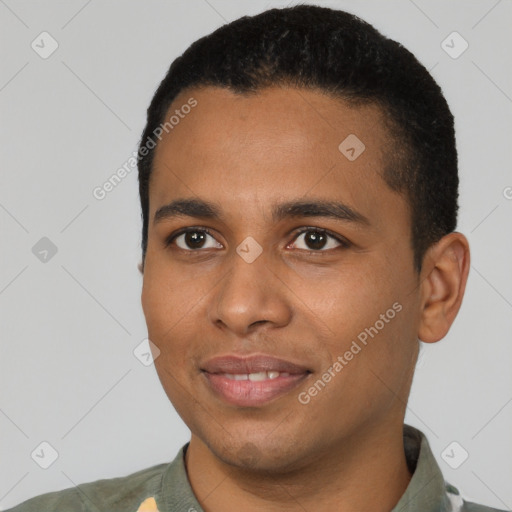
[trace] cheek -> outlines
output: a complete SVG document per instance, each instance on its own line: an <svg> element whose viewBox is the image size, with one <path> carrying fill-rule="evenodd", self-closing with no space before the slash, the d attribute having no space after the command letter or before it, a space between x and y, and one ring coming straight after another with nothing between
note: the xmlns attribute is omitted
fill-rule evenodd
<svg viewBox="0 0 512 512"><path fill-rule="evenodd" d="M321 348L329 352L330 361L305 391L312 399L306 411L310 420L322 423L328 417L332 436L338 436L338 426L344 424L348 418L357 418L361 421L374 415L383 414L393 407L400 407L407 402L417 345L411 335L413 319L410 312L398 301L390 303L386 299L381 306L377 304L363 310L349 322L343 322L344 333L341 328L329 339L329 345Z"/></svg>
<svg viewBox="0 0 512 512"><path fill-rule="evenodd" d="M322 276L312 279L295 280L293 289L316 320L317 324L327 332L333 344L348 342L366 328L371 326L378 320L380 315L387 311L397 299L398 293L391 282L382 277L385 273L377 270L368 256L368 265L352 265L329 271Z"/></svg>
<svg viewBox="0 0 512 512"><path fill-rule="evenodd" d="M368 256L367 265L362 260L359 269L352 268L342 269L330 278L312 282L303 282L302 289L297 285L297 295L307 297L306 304L310 317L316 325L320 344L317 349L324 352L327 360L332 364L341 357L348 362L341 373L359 387L363 386L367 389L372 389L372 381L378 380L375 375L383 375L385 381L398 385L413 359L415 348L414 330L415 318L414 304L411 303L410 286L406 283L405 272L401 274L402 278L396 274L396 264L393 270L383 261L380 266ZM346 379L342 377L336 381L340 383Z"/></svg>
<svg viewBox="0 0 512 512"><path fill-rule="evenodd" d="M161 350L167 345L168 339L177 338L174 334L186 325L187 318L194 315L196 309L199 305L203 290L194 280L184 278L175 272L169 266L156 265L148 265L145 273L141 300L150 338Z"/></svg>
<svg viewBox="0 0 512 512"><path fill-rule="evenodd" d="M195 375L188 373L204 352L200 349L209 345L208 340L200 338L205 335L208 319L208 303L220 283L221 275L213 275L209 272L184 272L171 265L165 257L158 256L150 260L145 273L141 298L148 331L148 337L160 349L160 355L155 363L158 373L169 385L164 387L174 387L173 379L165 374L172 367L172 373L180 382Z"/></svg>

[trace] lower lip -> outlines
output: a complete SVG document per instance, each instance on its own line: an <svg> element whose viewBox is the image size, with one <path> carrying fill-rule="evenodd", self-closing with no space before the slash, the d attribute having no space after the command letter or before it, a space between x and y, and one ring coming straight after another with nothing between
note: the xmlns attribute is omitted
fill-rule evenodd
<svg viewBox="0 0 512 512"><path fill-rule="evenodd" d="M262 381L240 380L236 380L230 379L221 374L215 374L203 372L211 388L227 402L234 405L247 407L263 405L278 397L283 395L296 387L307 377L308 373L300 374L294 374L287 376L280 376L274 379L266 379Z"/></svg>

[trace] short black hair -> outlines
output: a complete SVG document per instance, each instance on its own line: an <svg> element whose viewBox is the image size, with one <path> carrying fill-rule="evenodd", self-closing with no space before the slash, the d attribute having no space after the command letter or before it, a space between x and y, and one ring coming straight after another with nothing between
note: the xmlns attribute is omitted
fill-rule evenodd
<svg viewBox="0 0 512 512"><path fill-rule="evenodd" d="M147 123L141 138L138 157L139 187L143 221L142 242L142 258L144 263L147 248L149 204L149 186L155 148L147 149L156 129L164 123L169 107L178 94L188 88L210 86L226 88L237 94L251 94L271 86L285 85L321 91L352 105L374 104L380 107L391 136L383 178L391 189L404 194L410 208L412 226L411 241L416 269L421 270L423 257L428 247L455 229L457 220L458 183L457 156L453 116L439 86L424 66L402 45L384 36L371 25L351 13L312 5L301 5L287 8L274 8L254 16L245 16L221 27L195 42L171 64L169 71L158 87L147 111Z"/></svg>

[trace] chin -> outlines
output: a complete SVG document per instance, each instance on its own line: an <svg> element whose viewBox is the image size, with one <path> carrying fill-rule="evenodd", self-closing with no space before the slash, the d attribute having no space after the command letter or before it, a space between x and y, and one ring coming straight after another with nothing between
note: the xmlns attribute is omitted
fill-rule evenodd
<svg viewBox="0 0 512 512"><path fill-rule="evenodd" d="M259 439L238 439L235 441L229 439L220 446L215 443L208 443L208 447L215 457L225 464L233 467L240 471L247 471L253 473L261 473L268 476L269 473L274 475L289 473L300 468L305 462L305 455L301 456L297 449L297 443L292 442L290 436L283 440L277 439L271 440L263 438Z"/></svg>

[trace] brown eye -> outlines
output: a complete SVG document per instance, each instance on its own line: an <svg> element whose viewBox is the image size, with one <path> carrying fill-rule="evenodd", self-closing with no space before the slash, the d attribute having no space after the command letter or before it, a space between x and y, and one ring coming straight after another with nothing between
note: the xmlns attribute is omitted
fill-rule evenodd
<svg viewBox="0 0 512 512"><path fill-rule="evenodd" d="M201 249L222 248L221 244L217 242L210 232L204 229L191 229L182 230L181 232L170 237L166 244L168 246L174 243L181 249L191 251Z"/></svg>
<svg viewBox="0 0 512 512"><path fill-rule="evenodd" d="M204 245L207 236L203 232L199 232L188 232L184 234L184 242L187 247L195 249L200 248Z"/></svg>
<svg viewBox="0 0 512 512"><path fill-rule="evenodd" d="M311 231L305 234L304 241L308 248L315 250L322 249L326 244L328 240L327 236L323 233Z"/></svg>
<svg viewBox="0 0 512 512"><path fill-rule="evenodd" d="M312 251L325 252L325 251L339 247L348 247L349 244L341 239L332 235L325 231L317 228L309 228L299 233L295 240L294 244L295 248Z"/></svg>

